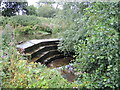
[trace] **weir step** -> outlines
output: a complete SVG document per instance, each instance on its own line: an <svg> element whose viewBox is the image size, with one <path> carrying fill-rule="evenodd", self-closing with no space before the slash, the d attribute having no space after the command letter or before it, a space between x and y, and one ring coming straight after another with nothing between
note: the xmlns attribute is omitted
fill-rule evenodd
<svg viewBox="0 0 120 90"><path fill-rule="evenodd" d="M19 51L20 54L25 54L37 49L42 46L49 45L54 45L55 43L55 45L59 43L60 39L42 39L38 40L34 39L36 40L31 40L16 46L18 51Z"/></svg>
<svg viewBox="0 0 120 90"><path fill-rule="evenodd" d="M44 52L46 52L52 50L56 50L57 49L57 45L50 45L48 46L44 46L40 47L36 50L35 50L32 52L30 52L23 55L25 56L29 56L27 57L33 58L39 56Z"/></svg>
<svg viewBox="0 0 120 90"><path fill-rule="evenodd" d="M60 54L61 53L56 50L51 50L49 51L43 52L43 53L39 55L34 58L31 59L31 61L35 62L35 61L39 62L43 62L45 60L49 57L53 56L54 55Z"/></svg>

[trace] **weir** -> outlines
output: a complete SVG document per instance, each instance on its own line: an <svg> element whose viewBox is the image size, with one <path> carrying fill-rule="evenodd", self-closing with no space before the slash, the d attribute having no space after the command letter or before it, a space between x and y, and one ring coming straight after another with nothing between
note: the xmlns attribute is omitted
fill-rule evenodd
<svg viewBox="0 0 120 90"><path fill-rule="evenodd" d="M31 40L20 44L16 46L18 51L19 51L19 54L24 56L27 57L28 61L31 62L39 62L43 64L47 65L53 61L59 60L62 59L67 60L71 60L72 57L68 56L66 56L61 52L58 51L57 48L58 50L58 45L60 41L60 39L33 39L35 40Z"/></svg>
<svg viewBox="0 0 120 90"><path fill-rule="evenodd" d="M62 77L66 79L70 82L73 82L75 78L75 77L72 66L67 64L69 64L69 63L73 58L70 56L66 56L62 53L64 52L60 52L56 49L58 49L58 45L60 41L60 39L33 39L35 40L30 40L26 42L20 44L16 46L19 54L22 55L27 58L28 62L39 62L45 65L50 68L55 68L59 70L60 70ZM64 70L61 69L64 65L66 69Z"/></svg>

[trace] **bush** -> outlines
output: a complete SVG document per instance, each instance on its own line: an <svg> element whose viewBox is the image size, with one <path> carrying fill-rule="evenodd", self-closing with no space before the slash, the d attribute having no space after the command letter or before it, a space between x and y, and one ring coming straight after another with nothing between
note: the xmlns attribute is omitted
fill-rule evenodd
<svg viewBox="0 0 120 90"><path fill-rule="evenodd" d="M119 49L118 44L119 40L118 39L118 34L117 30L118 26L118 12L119 6L118 8L118 3L111 2L107 3L103 2L96 2L92 3L89 3L89 7L83 9L82 15L80 11L77 12L79 14L75 16L79 16L80 17L76 17L75 20L76 25L71 29L65 32L64 31L62 37L63 41L60 44L60 50L67 52L69 52L74 51L76 59L74 64L76 72L80 73L79 74L77 79L77 83L79 84L83 83L84 84L86 88L110 88L114 88L118 87L118 78L119 80L118 71ZM75 30L74 28L75 26ZM113 74L114 72L114 76Z"/></svg>
<svg viewBox="0 0 120 90"><path fill-rule="evenodd" d="M91 30L89 34L88 32L86 35L90 35L90 33L94 33L95 34L88 38L86 38L87 42L86 44L84 40L80 40L79 44L75 46L76 52L76 57L75 66L77 71L80 72L87 72L86 77L85 79L84 74L82 80L80 80L80 82L84 82L84 80L89 81L90 79L90 84L85 86L91 88L93 87L96 88L108 87L113 88L118 87L118 54L118 35L114 29L109 29L111 30L106 31L106 29L101 32L101 30ZM114 76L113 74L114 72ZM111 77L113 78L110 78Z"/></svg>
<svg viewBox="0 0 120 90"><path fill-rule="evenodd" d="M32 16L23 15L19 16L14 16L10 18L10 21L11 25L16 26L20 25L23 26L34 25L38 24L39 26L41 24L41 20L39 20L36 16Z"/></svg>
<svg viewBox="0 0 120 90"><path fill-rule="evenodd" d="M65 52L63 53L67 53L71 52L73 53L75 52L74 45L75 45L80 42L78 41L83 38L84 38L84 35L87 31L86 26L86 22L84 21L84 17L83 12L80 11L84 11L84 10L88 5L87 6L85 2L81 2L83 3L66 3L63 10L65 11L63 11L64 13L62 19L64 18L67 23L65 21L65 24L67 24L67 28L62 32L60 33L59 37L63 39L62 40L59 45L59 50ZM75 6L74 10L73 8L72 10L72 6Z"/></svg>
<svg viewBox="0 0 120 90"><path fill-rule="evenodd" d="M19 26L15 29L15 33L18 34L24 34L24 35L28 34L32 34L34 30L33 31L32 26L25 26L23 27Z"/></svg>
<svg viewBox="0 0 120 90"><path fill-rule="evenodd" d="M4 78L3 81L3 87L10 88L65 88L72 87L69 85L71 84L66 81L66 79L65 81L57 70L51 70L40 64L36 63L37 64L31 63L28 64L26 61L22 60L20 60L16 62L13 61L14 63L15 64L11 63L12 65L11 67L11 64L9 70L12 70L12 72L8 74L10 74L9 78Z"/></svg>
<svg viewBox="0 0 120 90"><path fill-rule="evenodd" d="M30 25L28 26L21 26L23 27L19 26L15 29L15 33L18 34L29 35L34 34L32 35L39 34L51 34L52 33L52 29L48 26L44 25L33 25L35 26Z"/></svg>
<svg viewBox="0 0 120 90"><path fill-rule="evenodd" d="M5 26L7 23L8 25L9 19L10 18L6 17L0 16L0 26Z"/></svg>
<svg viewBox="0 0 120 90"><path fill-rule="evenodd" d="M26 8L26 14L29 15L37 15L37 11L36 13L37 8L32 5L28 6Z"/></svg>
<svg viewBox="0 0 120 90"><path fill-rule="evenodd" d="M86 8L85 19L86 21L87 19L86 25L87 23L86 29L90 29L84 34L85 39L83 39L79 40L79 44L76 44L75 46L76 58L75 64L76 70L77 71L82 73L78 76L82 79L78 78L78 83L82 83L87 82L86 85L87 88L114 88L118 87L118 78L119 80L118 72L118 68L119 52L118 41L119 43L118 33L116 29L116 28L113 27L116 23L118 13L117 10L117 3L93 3L93 4L90 8ZM110 8L110 11L108 11L108 8Z"/></svg>
<svg viewBox="0 0 120 90"><path fill-rule="evenodd" d="M7 18L9 17L0 17L1 20L0 23L1 26L6 26L4 25L8 24L12 25L15 29L18 35L19 34L35 34L39 33L37 34L42 34L46 33L49 34L53 33L55 34L64 30L66 29L64 28L68 28L64 25L66 23L65 20L56 18L52 19L54 18L46 18L34 16L27 15L24 15L20 16L14 16Z"/></svg>

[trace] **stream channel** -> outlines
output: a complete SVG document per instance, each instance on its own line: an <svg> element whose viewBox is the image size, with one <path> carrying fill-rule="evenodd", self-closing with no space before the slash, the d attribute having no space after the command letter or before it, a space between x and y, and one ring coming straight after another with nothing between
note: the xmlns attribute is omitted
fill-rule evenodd
<svg viewBox="0 0 120 90"><path fill-rule="evenodd" d="M61 74L63 77L64 78L68 80L69 82L73 82L75 78L75 75L73 71L73 67L70 65L69 64L72 59L73 58L69 58L67 59L59 59L51 62L46 66L49 68L54 69L55 68L60 69L61 73ZM30 40L37 39L48 39L55 38L57 37L50 34L45 34L47 35L20 35L15 38L18 43L22 43ZM62 70L61 67L62 67L65 66L65 70Z"/></svg>

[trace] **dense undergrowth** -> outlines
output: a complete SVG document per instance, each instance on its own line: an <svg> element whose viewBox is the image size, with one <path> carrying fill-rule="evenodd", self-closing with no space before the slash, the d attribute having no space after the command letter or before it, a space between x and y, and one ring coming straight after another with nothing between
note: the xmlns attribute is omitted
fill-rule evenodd
<svg viewBox="0 0 120 90"><path fill-rule="evenodd" d="M75 17L74 20L75 20L74 23L76 23L76 29L70 28L66 32L62 33L61 38L62 36L63 41L61 42L59 46L60 46L59 49L65 52L75 52L75 57L76 57L74 65L75 67L76 72L77 72L81 73L78 75L77 82L80 84L86 82L86 85L84 85L88 88L114 88L118 87L119 79L119 73L118 69L119 63L119 39L118 24L119 10L118 12L119 7L117 1L116 3L112 2L98 2L94 3L90 3L87 5L84 3L81 5L76 4L76 5L81 6L83 5L84 7L79 10L76 14L78 14L78 17ZM82 13L79 11L83 11Z"/></svg>

